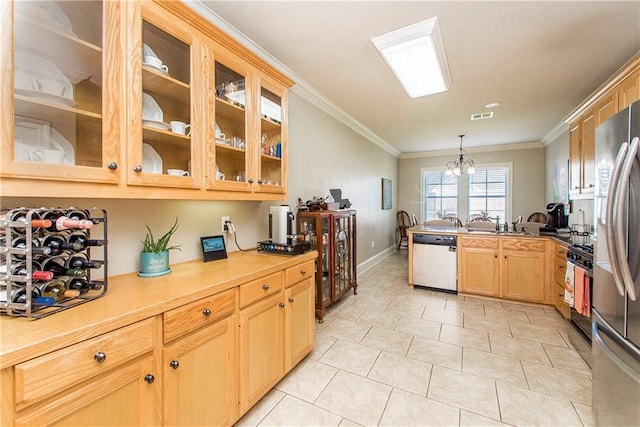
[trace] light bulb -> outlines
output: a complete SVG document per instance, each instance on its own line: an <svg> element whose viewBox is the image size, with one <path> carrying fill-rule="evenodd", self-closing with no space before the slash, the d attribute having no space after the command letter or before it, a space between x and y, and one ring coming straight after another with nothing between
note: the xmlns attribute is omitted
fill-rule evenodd
<svg viewBox="0 0 640 427"><path fill-rule="evenodd" d="M460 167L456 166L455 168L454 166L453 173L455 175L459 175L457 176L461 175L461 171Z"/></svg>
<svg viewBox="0 0 640 427"><path fill-rule="evenodd" d="M453 173L451 169L452 168L447 168L446 173L445 171L445 175L449 176L453 175Z"/></svg>
<svg viewBox="0 0 640 427"><path fill-rule="evenodd" d="M476 170L474 166L472 165L470 166L469 166L468 170L468 174L475 174Z"/></svg>

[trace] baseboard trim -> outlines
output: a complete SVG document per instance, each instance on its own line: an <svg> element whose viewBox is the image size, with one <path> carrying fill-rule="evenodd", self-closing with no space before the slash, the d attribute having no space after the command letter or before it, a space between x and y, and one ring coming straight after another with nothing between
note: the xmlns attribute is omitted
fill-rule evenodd
<svg viewBox="0 0 640 427"><path fill-rule="evenodd" d="M397 246L393 245L362 262L357 266L358 276L365 272L384 259L396 252L396 247Z"/></svg>

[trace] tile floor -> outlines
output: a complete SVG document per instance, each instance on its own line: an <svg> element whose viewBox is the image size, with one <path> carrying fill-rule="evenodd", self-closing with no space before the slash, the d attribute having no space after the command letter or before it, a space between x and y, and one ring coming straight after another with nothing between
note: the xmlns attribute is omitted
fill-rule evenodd
<svg viewBox="0 0 640 427"><path fill-rule="evenodd" d="M566 323L553 307L513 303L478 298L457 296L407 287L407 250L393 254L358 277L358 295L351 294L329 309L322 324L316 323L316 348L286 377L238 422L237 426L483 426L505 425L526 426L595 426L591 410L591 371L568 341Z"/></svg>

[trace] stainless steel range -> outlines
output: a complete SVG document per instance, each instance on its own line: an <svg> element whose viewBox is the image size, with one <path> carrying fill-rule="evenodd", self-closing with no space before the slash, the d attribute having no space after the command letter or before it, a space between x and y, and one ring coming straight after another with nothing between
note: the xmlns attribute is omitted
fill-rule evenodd
<svg viewBox="0 0 640 427"><path fill-rule="evenodd" d="M573 327L569 332L569 338L571 343L582 356L586 363L591 367L592 361L591 352L592 330L591 317L580 313L572 306L569 320ZM585 272L585 276L589 284L589 300L586 304L591 305L590 298L593 291L593 245L589 244L575 244L568 247L567 256L567 261L575 266L581 267Z"/></svg>

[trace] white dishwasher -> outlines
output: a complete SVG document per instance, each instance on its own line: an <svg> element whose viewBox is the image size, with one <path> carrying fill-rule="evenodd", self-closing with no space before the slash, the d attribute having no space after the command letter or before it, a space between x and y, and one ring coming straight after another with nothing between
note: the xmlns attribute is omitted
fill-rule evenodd
<svg viewBox="0 0 640 427"><path fill-rule="evenodd" d="M455 235L422 234L414 233L412 242L413 248L413 268L412 266L413 285L446 292L457 293L457 240Z"/></svg>

